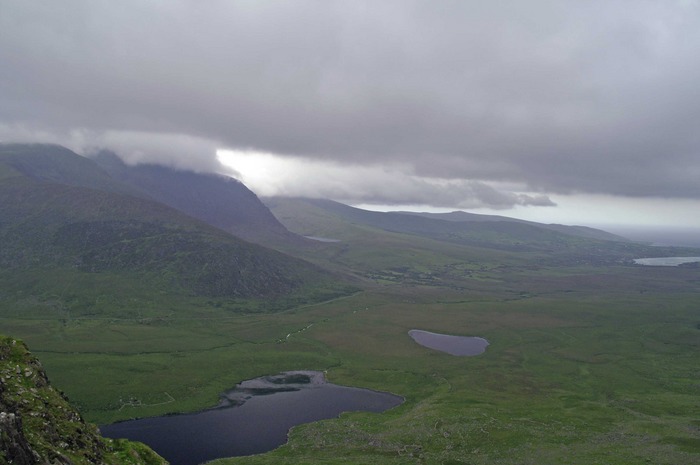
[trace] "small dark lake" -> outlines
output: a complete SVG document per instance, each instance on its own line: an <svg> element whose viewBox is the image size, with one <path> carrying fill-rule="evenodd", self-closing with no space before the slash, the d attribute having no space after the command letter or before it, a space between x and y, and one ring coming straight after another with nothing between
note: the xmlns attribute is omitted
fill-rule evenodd
<svg viewBox="0 0 700 465"><path fill-rule="evenodd" d="M125 438L146 443L173 465L193 465L218 458L249 455L266 452L286 443L289 429L296 425L336 417L347 411L381 412L401 404L404 398L388 393L348 387L327 383L322 373L311 371L297 371L245 381L222 395L220 407L196 413L147 418L100 426L103 435L112 438Z"/></svg>
<svg viewBox="0 0 700 465"><path fill-rule="evenodd" d="M415 342L425 347L457 356L473 356L478 355L484 352L489 343L486 339L479 337L458 336L435 333L421 330L409 330L408 334Z"/></svg>

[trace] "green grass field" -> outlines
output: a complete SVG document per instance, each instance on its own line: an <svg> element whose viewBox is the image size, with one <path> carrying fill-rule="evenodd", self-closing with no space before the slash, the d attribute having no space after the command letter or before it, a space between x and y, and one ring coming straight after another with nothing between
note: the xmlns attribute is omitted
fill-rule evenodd
<svg viewBox="0 0 700 465"><path fill-rule="evenodd" d="M639 245L592 230L569 235L550 225L471 221L460 223L359 210L333 202L272 198L270 210L292 233L336 239L340 242L285 241L269 234L270 246L295 258L245 242L161 204L133 195L133 188L116 182L88 159L56 146L7 146L0 158L0 333L23 339L44 365L54 385L65 392L88 420L99 423L202 409L217 404L219 394L246 379L297 369L324 370L332 382L392 392L405 397L405 404L382 414L346 413L339 418L293 428L289 443L268 454L220 461L230 463L602 464L700 464L700 266L667 268L632 266L632 257L700 254L699 250ZM418 346L406 333L412 328L487 338L492 345L478 357L455 357Z"/></svg>
<svg viewBox="0 0 700 465"><path fill-rule="evenodd" d="M423 271L436 277L428 284L367 284L364 291L320 304L290 308L276 313L246 313L254 304L234 309L210 301L174 296L95 296L98 306L109 312L73 314L53 303L25 297L22 311L3 308L2 332L23 338L44 364L53 383L65 392L89 420L100 423L202 408L216 404L219 393L245 379L286 370L301 369L326 370L332 382L393 392L407 398L403 405L383 414L347 413L338 418L294 428L288 444L268 454L220 461L224 463L359 463L579 464L696 463L700 460L700 377L698 360L700 341L700 273L697 269L628 267L538 267L498 266L493 262L477 267L439 264ZM486 338L492 343L482 356L455 357L417 346L406 333L413 328Z"/></svg>

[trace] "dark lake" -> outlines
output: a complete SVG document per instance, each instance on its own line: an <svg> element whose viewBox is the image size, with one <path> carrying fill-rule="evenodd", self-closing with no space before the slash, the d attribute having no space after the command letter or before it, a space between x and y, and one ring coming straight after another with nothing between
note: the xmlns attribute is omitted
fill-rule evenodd
<svg viewBox="0 0 700 465"><path fill-rule="evenodd" d="M346 411L382 412L404 402L401 397L388 393L336 385L326 382L321 372L302 371L285 373L246 381L222 395L222 401L219 407L196 413L147 418L100 426L103 435L112 438L125 438L146 443L173 465L193 465L218 458L249 455L266 452L286 443L289 429L295 425L336 417Z"/></svg>
<svg viewBox="0 0 700 465"><path fill-rule="evenodd" d="M407 332L414 341L423 346L457 356L473 356L478 355L484 352L489 344L486 339L479 337L474 337L450 335L436 333L415 329Z"/></svg>

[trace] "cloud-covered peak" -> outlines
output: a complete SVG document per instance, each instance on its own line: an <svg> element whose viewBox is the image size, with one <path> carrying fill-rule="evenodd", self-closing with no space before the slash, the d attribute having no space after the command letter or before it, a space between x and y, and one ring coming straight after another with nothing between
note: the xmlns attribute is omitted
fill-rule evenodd
<svg viewBox="0 0 700 465"><path fill-rule="evenodd" d="M496 204L549 205L548 195L575 193L645 197L700 199L700 140L696 134L700 118L700 60L700 7L694 1L520 2L387 1L207 2L128 0L117 2L35 2L4 0L0 6L0 139L11 140L31 135L75 144L76 134L86 134L132 161L147 160L201 170L217 170L216 149L249 150L330 163L336 166L401 166L416 178L402 180L396 191L415 198ZM386 176L377 184L348 188L355 197L393 202ZM447 182L452 192L437 194L437 184ZM308 182L323 191L323 181L309 178Z"/></svg>

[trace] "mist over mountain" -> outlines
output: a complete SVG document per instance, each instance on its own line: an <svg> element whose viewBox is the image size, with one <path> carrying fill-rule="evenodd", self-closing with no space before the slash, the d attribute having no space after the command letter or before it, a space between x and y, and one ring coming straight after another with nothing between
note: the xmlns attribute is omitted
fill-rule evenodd
<svg viewBox="0 0 700 465"><path fill-rule="evenodd" d="M329 383L392 393L406 402L380 414L353 412L281 432L286 444L265 454L216 459L208 465L252 464L511 465L609 464L700 465L700 260L700 0L614 1L297 0L293 1L0 0L0 334L0 375L0 465L106 465L139 462L139 447L110 451L89 426L161 416L183 422L184 439L159 426L155 435L185 448L195 441L214 452L241 439L239 432L256 422L266 440L282 425L282 406L300 407L287 396L306 370L322 372ZM214 407L237 385L252 388L244 409L260 401L266 411L241 425L221 422ZM485 353L463 357L411 338L414 329L441 340L480 339L489 342ZM190 420L189 413L203 411L227 437L220 441ZM297 409L303 417L323 405ZM68 397L88 422L78 421ZM271 395L267 380L285 392ZM57 392L43 390L49 377Z"/></svg>
<svg viewBox="0 0 700 465"><path fill-rule="evenodd" d="M152 164L145 164L130 166L122 162L116 154L108 151L101 151L92 157L101 167L115 179L139 191L153 199L230 233L251 242L272 246L282 243L302 244L306 241L302 238L289 232L272 214L253 192L238 180L224 175L198 173Z"/></svg>
<svg viewBox="0 0 700 465"><path fill-rule="evenodd" d="M0 234L3 244L0 261L5 269L32 269L36 267L77 270L83 273L125 273L156 286L196 295L240 297L280 296L294 292L309 284L322 281L320 270L310 264L238 238L153 199L144 191L114 179L92 161L61 147L41 145L2 145L0 149ZM232 186L239 187L239 183L231 181Z"/></svg>
<svg viewBox="0 0 700 465"><path fill-rule="evenodd" d="M415 445L428 463L461 462L465 456L490 464L495 456L530 463L566 463L573 455L598 460L602 443L618 437L606 451L622 464L643 441L647 448L634 457L656 464L693 463L696 393L689 375L697 364L697 265L661 269L634 264L637 257L700 255L697 249L648 246L587 228L543 224L457 212L443 215L369 211L322 199L266 198L267 211L294 233L322 238L311 247L292 247L283 237L266 236L294 257L247 241L182 211L187 208L214 223L230 201L257 208L258 197L231 180L150 166L129 168L113 157L103 165L58 146L3 145L0 149L0 311L4 330L25 339L40 356L53 380L73 398L89 420L102 424L133 418L188 412L211 407L217 395L243 380L286 370L318 368L344 381L405 396L405 405L374 418L358 415L302 427L289 435L289 446L259 457L261 463L332 463L339 454L355 463L403 463L408 456L397 453ZM52 430L49 418L65 423L66 404L46 418L31 415L53 409L26 382L37 372L29 359L30 372L0 366L0 409L16 415L1 417L0 447L26 456L31 446L83 452L61 444L84 440L93 463L99 463L100 438L68 429ZM413 345L407 332L413 327L446 334L478 335L490 341L489 352L475 360L456 360ZM267 222L243 215L231 219L230 229L239 221L264 235ZM35 442L21 434L16 412L31 418ZM611 392L619 399L639 399L623 404L609 401ZM9 375L15 389L5 401ZM572 433L562 444L562 424ZM155 193L182 210L157 201ZM17 409L17 399L30 409ZM494 436L474 434L488 429Z"/></svg>

